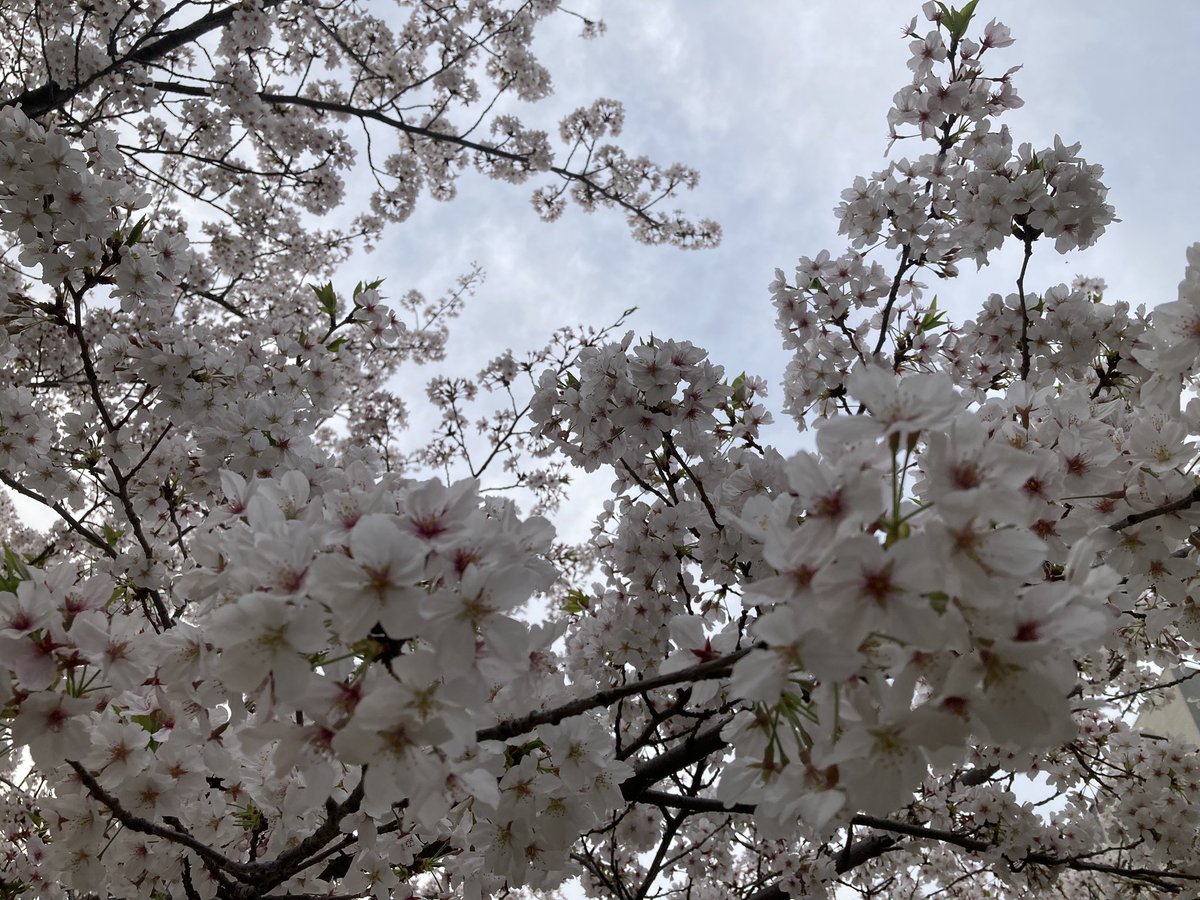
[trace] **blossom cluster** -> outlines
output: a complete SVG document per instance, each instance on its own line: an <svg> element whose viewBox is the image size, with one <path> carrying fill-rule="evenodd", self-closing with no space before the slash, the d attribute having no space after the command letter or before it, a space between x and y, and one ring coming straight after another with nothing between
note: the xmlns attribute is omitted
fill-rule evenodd
<svg viewBox="0 0 1200 900"><path fill-rule="evenodd" d="M810 409L822 416L838 406L845 389L845 378L856 358L879 357L890 339L894 367L930 370L953 360L960 376L982 391L1029 375L1031 347L1045 347L1028 336L1028 329L1049 316L1050 291L1041 305L1014 293L1006 301L995 296L986 308L1011 340L978 346L968 333L964 347L933 304L923 303L926 285L916 279L922 271L939 278L953 277L964 259L986 266L990 254L1012 239L1023 243L1027 258L1039 238L1053 239L1057 252L1091 246L1114 219L1100 168L1079 157L1080 144L1067 145L1057 136L1052 146L1035 152L1028 142L1015 147L1007 125L995 131L992 119L1023 104L1010 83L1015 68L999 76L986 75L984 57L989 49L1011 44L1006 28L994 23L980 41L951 36L948 48L940 27L920 36L914 19L907 32L911 37L913 82L897 94L889 119L893 139L916 138L935 145L914 159L902 158L847 188L835 213L851 246L836 259L827 251L800 260L793 283L778 269L772 288L785 347L795 351L785 382L786 406L804 428ZM866 257L867 247L900 251L896 271ZM1061 328L1053 332L1086 356L1090 344L1076 330L1068 339ZM1019 359L995 358L998 345ZM1018 330L1021 344L1011 339Z"/></svg>
<svg viewBox="0 0 1200 900"><path fill-rule="evenodd" d="M525 727L527 748L519 760L503 744L479 735L561 685L549 646L558 631L530 626L510 615L558 575L547 560L553 531L543 519L520 520L510 502L482 501L471 479L451 486L379 475L367 447L335 461L314 437L371 355L383 350L426 358L439 349L400 324L373 286L360 286L346 305L328 285L314 291L326 321L292 331L282 318L252 342L228 346L218 324L175 319L170 290L187 270L187 240L131 220L145 199L129 185L104 133L86 153L11 108L3 112L0 151L9 162L2 223L22 242L21 264L39 267L53 301L37 303L24 291L9 294L10 371L4 386L5 483L59 511L69 528L50 542L66 544L73 558L34 567L9 551L0 635L0 702L11 754L28 751L45 795L7 794L5 876L52 895L104 886L114 897L188 882L205 896L220 892L225 870L246 874L244 859L281 851L325 827L383 831L377 842L364 842L350 887L381 866L391 884L406 845L411 866L422 845L455 855L455 878L481 892L504 881L562 880L570 845L546 810L586 828L621 801L616 786L629 768L607 754L589 722ZM22 385L29 353L85 375L65 414L56 395ZM212 850L199 860L130 824L166 818ZM84 499L108 496L112 504L102 525L90 525ZM54 182L73 186L86 203L52 193ZM328 797L337 797L345 814L329 819ZM121 385L129 378L144 387L134 398ZM305 872L297 884L315 885L320 872ZM542 786L535 795L522 787L527 776Z"/></svg>
<svg viewBox="0 0 1200 900"><path fill-rule="evenodd" d="M315 486L299 473L249 482L225 472L226 502L209 517L176 588L190 600L188 617L158 635L129 613L134 599L105 576L88 576L67 563L24 575L15 593L0 595L3 611L4 705L11 712L11 738L60 789L39 807L53 822L24 859L12 859L10 871L26 883L83 890L102 882L115 897L145 886L178 884L188 863L188 854L151 852L136 828L114 833L122 863L110 872L100 858L106 819L114 812L154 820L167 818L234 860L253 819L253 841L272 854L320 828L326 814L321 800L357 793L359 801L340 827L412 836L457 852L453 874L479 890L503 881L555 883L565 868L570 838L622 803L617 786L630 767L605 756L602 730L587 720L542 726L519 747L479 737L511 710L523 710L522 682L553 677L551 629L531 628L509 614L555 574L542 557L552 533L544 520L520 520L508 503L481 506L473 484L376 480L360 465ZM355 865L365 871L381 860L410 866L394 836L361 846ZM201 893L216 891L221 868L189 874ZM319 880L311 873L284 887L312 889ZM80 793L79 772L90 772L97 789Z"/></svg>
<svg viewBox="0 0 1200 900"><path fill-rule="evenodd" d="M735 657L728 685L696 684L685 693L650 699L621 728L635 742L653 728L669 742L671 721L656 725L664 709L708 709L727 756L711 796L733 814L753 808L756 836L824 841L856 814L885 815L910 803L932 768L953 766L971 746L992 746L1045 762L1079 733L1077 698L1113 690L1147 694L1146 673L1177 658L1195 625L1190 547L1194 528L1196 405L1185 397L1194 375L1195 247L1176 303L1166 305L1164 321L1123 301L1106 302L1103 281L1086 278L1033 293L1020 275L1014 294L991 296L975 319L956 326L925 295L919 272L951 279L964 255L985 266L990 252L1012 237L1029 257L1040 237L1053 238L1058 253L1092 244L1113 218L1097 168L1060 140L1036 154L989 120L1019 103L1009 78L983 75L982 55L1011 41L994 21L976 42L941 24L942 8L926 4L936 29L912 42L914 84L897 95L892 136L908 125L938 146L915 162L901 160L847 191L837 213L852 246L843 256L802 257L793 287L780 272L773 289L784 343L797 354L784 382L787 406L803 430L817 417L816 448L785 460L759 444L757 428L737 442L719 411L736 389L705 370L702 351L670 341L625 342L587 352L568 376L544 376L534 420L580 466L611 465L621 497L607 504L594 533L607 554L606 581L587 596L570 642L578 671L594 672L605 662L678 671L684 663ZM1080 846L1051 846L1029 818L1024 855L1084 853ZM1142 861L1169 864L1173 852L1159 846ZM697 378L712 398L697 411ZM1080 774L1061 773L1062 784L1078 785ZM892 267L870 253L895 252Z"/></svg>

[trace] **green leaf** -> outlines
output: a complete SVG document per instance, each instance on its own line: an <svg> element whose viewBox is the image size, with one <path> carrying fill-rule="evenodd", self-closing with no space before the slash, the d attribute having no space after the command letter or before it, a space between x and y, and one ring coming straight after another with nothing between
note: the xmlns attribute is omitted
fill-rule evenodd
<svg viewBox="0 0 1200 900"><path fill-rule="evenodd" d="M970 0L961 10L952 8L948 11L943 3L938 4L942 11L944 18L943 23L947 28L953 41L961 40L965 35L979 0Z"/></svg>
<svg viewBox="0 0 1200 900"><path fill-rule="evenodd" d="M939 0L937 5L943 15L940 24L946 28L954 42L961 40L965 35L974 14L978 0L970 0L961 10L953 7L949 8Z"/></svg>
<svg viewBox="0 0 1200 900"><path fill-rule="evenodd" d="M928 310L922 318L918 326L918 332L923 333L940 328L947 324L947 320L945 312L937 309L937 297L935 294Z"/></svg>
<svg viewBox="0 0 1200 900"><path fill-rule="evenodd" d="M744 405L746 400L746 372L744 371L734 379L730 385L731 389L731 399L735 405Z"/></svg>
<svg viewBox="0 0 1200 900"><path fill-rule="evenodd" d="M130 721L140 726L146 731L151 734L155 733L163 727L163 717L160 711L156 710L148 714L129 716Z"/></svg>
<svg viewBox="0 0 1200 900"><path fill-rule="evenodd" d="M336 318L337 304L337 298L332 283L329 282L323 285L310 285L317 297L320 304L320 308L332 319Z"/></svg>
<svg viewBox="0 0 1200 900"><path fill-rule="evenodd" d="M384 280L382 277L368 283L358 282L353 292L353 297L356 298L365 290L374 290L383 284Z"/></svg>
<svg viewBox="0 0 1200 900"><path fill-rule="evenodd" d="M4 547L4 563L6 570L19 576L21 580L28 580L30 576L27 566L23 558L14 551L6 544Z"/></svg>
<svg viewBox="0 0 1200 900"><path fill-rule="evenodd" d="M506 768L512 768L519 764L523 758L536 751L545 747L545 745L539 737L532 740L521 744L510 744L506 746L504 755Z"/></svg>
<svg viewBox="0 0 1200 900"><path fill-rule="evenodd" d="M330 352L336 353L348 340L348 337L343 335L338 337L327 345L326 344L326 349Z"/></svg>
<svg viewBox="0 0 1200 900"><path fill-rule="evenodd" d="M959 12L962 24L962 28L964 33L973 16L979 0L970 0Z"/></svg>
<svg viewBox="0 0 1200 900"><path fill-rule="evenodd" d="M143 216L136 222L130 232L126 241L127 244L134 244L140 241L149 217Z"/></svg>
<svg viewBox="0 0 1200 900"><path fill-rule="evenodd" d="M4 550L3 571L0 575L0 591L14 592L23 581L29 580L30 576L25 560L16 553L6 544Z"/></svg>
<svg viewBox="0 0 1200 900"><path fill-rule="evenodd" d="M574 614L581 613L589 607L590 599L588 596L578 589L571 589L567 594L567 598L561 608L564 612Z"/></svg>

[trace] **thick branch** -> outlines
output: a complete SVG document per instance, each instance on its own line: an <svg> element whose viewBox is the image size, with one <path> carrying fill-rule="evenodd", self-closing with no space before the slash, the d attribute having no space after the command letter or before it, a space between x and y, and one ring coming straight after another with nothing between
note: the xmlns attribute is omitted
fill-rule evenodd
<svg viewBox="0 0 1200 900"><path fill-rule="evenodd" d="M728 746L721 736L721 731L727 723L722 722L707 730L698 732L674 745L662 753L635 766L635 774L621 784L622 796L629 802L640 801L649 787L668 776L698 762Z"/></svg>
<svg viewBox="0 0 1200 900"><path fill-rule="evenodd" d="M1021 316L1021 333L1020 340L1021 366L1020 373L1022 382L1027 380L1031 366L1031 357L1028 334L1029 320L1024 283L1029 261L1031 257L1034 238L1030 236L1026 225L1026 230L1023 234L1024 252L1022 264L1017 281Z"/></svg>
<svg viewBox="0 0 1200 900"><path fill-rule="evenodd" d="M308 863L310 857L324 849L328 843L341 834L340 823L342 819L358 810L364 796L364 778L360 777L359 783L341 804L335 803L331 798L326 801L326 818L314 832L294 847L281 853L274 860L256 865L256 880L263 890L270 890L285 882Z"/></svg>
<svg viewBox="0 0 1200 900"><path fill-rule="evenodd" d="M189 44L193 43L205 35L228 25L241 4L233 3L223 9L209 13L187 26L168 32L158 39L140 46L136 44L130 51L89 77L72 86L61 86L52 81L21 93L0 105L18 105L29 118L38 118L55 109L63 107L89 86L126 66L150 64ZM262 7L268 9L279 5L283 0L263 0Z"/></svg>
<svg viewBox="0 0 1200 900"><path fill-rule="evenodd" d="M643 790L637 799L644 803L696 813L752 814L756 808L751 804L735 804L727 806L721 801L714 798L683 796L652 790Z"/></svg>
<svg viewBox="0 0 1200 900"><path fill-rule="evenodd" d="M1028 865L1065 868L1114 876L1153 885L1166 893L1177 893L1182 888L1173 881L1200 882L1200 873L1170 871L1103 863L1080 857L1059 857L1048 853L1032 852L1019 859L1003 858L1012 870L1018 871ZM855 815L850 824L922 840L930 840L957 847L972 853L986 853L995 849L995 844L946 830L866 815ZM842 854L848 864L844 867L840 858L837 869L840 874L853 868L849 863L853 858L855 866L896 847L895 839L874 837L851 845L848 851ZM779 886L773 885L750 896L745 900L783 900L787 895Z"/></svg>

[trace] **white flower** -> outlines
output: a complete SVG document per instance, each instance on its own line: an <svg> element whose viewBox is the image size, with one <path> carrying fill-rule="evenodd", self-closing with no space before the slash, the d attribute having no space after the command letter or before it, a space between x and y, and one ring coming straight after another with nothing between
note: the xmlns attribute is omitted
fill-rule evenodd
<svg viewBox="0 0 1200 900"><path fill-rule="evenodd" d="M12 742L17 746L27 746L36 765L50 771L61 765L66 758L81 759L90 747L89 724L86 715L95 705L82 698L74 698L51 692L40 691L31 695L22 702L18 713L11 726Z"/></svg>
<svg viewBox="0 0 1200 900"><path fill-rule="evenodd" d="M247 692L257 689L268 675L272 675L272 687L282 698L295 701L303 697L312 679L312 668L306 656L325 648L328 639L323 612L313 604L298 604L282 596L257 592L246 595L214 612L208 621L206 631L210 639L221 651L215 665L217 675L231 690Z"/></svg>
<svg viewBox="0 0 1200 900"><path fill-rule="evenodd" d="M376 623L381 623L389 635L398 638L414 634L419 630L421 600L425 592L419 586L428 550L420 541L401 530L395 518L378 513L361 517L350 532L350 555L325 554L318 558L309 577L313 579L312 593L329 607L334 628L345 641L352 642L366 636Z"/></svg>
<svg viewBox="0 0 1200 900"><path fill-rule="evenodd" d="M901 378L882 366L863 364L856 367L845 382L850 395L865 407L868 416L838 416L822 425L819 439L821 448L830 452L834 447L866 439L885 437L899 445L914 440L923 432L945 428L964 405L948 376L940 374L912 374Z"/></svg>

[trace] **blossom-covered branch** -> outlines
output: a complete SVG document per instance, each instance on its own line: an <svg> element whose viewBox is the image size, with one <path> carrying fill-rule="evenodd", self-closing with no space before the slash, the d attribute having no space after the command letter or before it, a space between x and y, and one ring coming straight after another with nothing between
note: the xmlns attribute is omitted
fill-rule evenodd
<svg viewBox="0 0 1200 900"><path fill-rule="evenodd" d="M0 21L40 36L4 56L18 104L0 111L0 230L7 234L0 341L0 483L58 515L47 535L33 534L0 502L0 807L4 896L265 900L270 897L550 896L574 876L591 896L633 900L675 893L696 900L832 896L841 888L900 896L1118 896L1189 891L1200 878L1200 757L1195 746L1129 716L1155 713L1198 660L1200 598L1196 594L1200 244L1189 249L1177 300L1147 311L1107 297L1099 279L1035 285L1031 250L1091 247L1114 219L1100 169L1061 138L1036 151L997 120L1019 104L1012 69L992 65L1013 38L1002 24L932 1L907 28L911 76L888 115L889 137L914 151L853 182L836 212L848 249L805 256L770 288L790 362L783 407L815 440L789 457L771 447L763 378L729 374L694 343L608 328L562 329L531 354L501 353L474 378L435 377L427 393L439 425L410 446L402 435L412 401L389 384L401 365L441 360L452 320L482 277L473 269L435 300L333 275L354 247L408 216L421 193L449 199L464 164L510 182L550 176L534 203L551 220L566 200L621 208L642 240L706 246L716 231L659 208L696 175L618 149L622 107L604 99L565 117L557 140L491 108L505 94L535 101L550 89L530 42L555 2L419 5L386 16L357 1L325 7L283 1L223 7L9 4ZM1010 241L1023 250L1015 293L994 294L962 322L927 296L933 278L948 296L964 260L983 266ZM545 517L565 495L574 466L612 478L587 543L568 548ZM309 221L343 203L343 177L364 145L373 194L352 226L322 232Z"/></svg>

